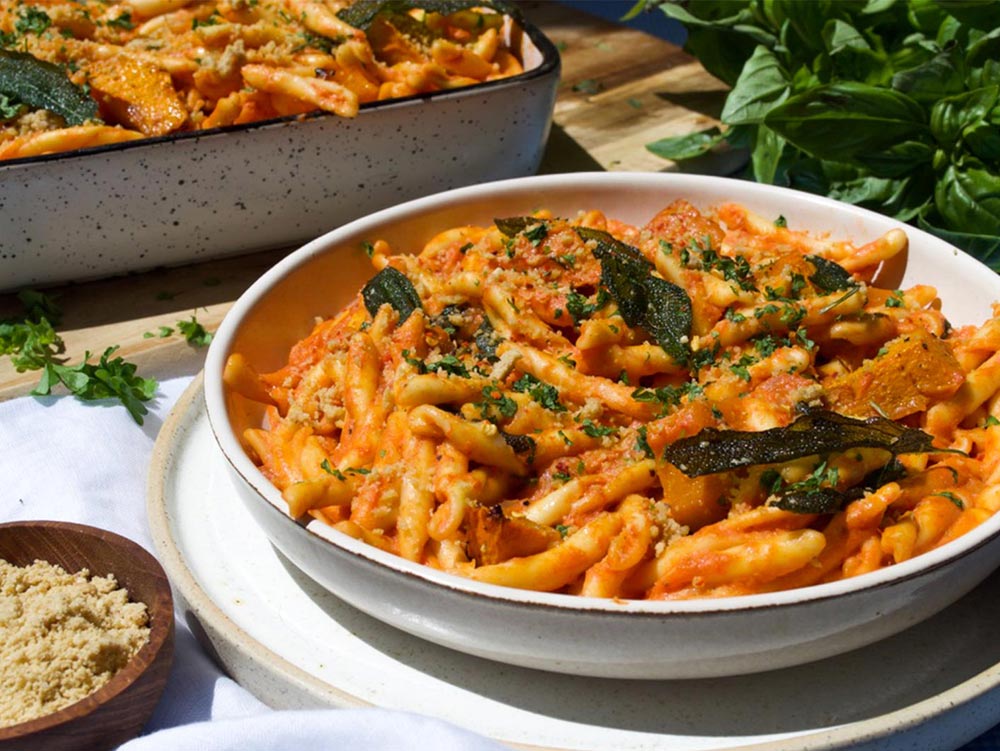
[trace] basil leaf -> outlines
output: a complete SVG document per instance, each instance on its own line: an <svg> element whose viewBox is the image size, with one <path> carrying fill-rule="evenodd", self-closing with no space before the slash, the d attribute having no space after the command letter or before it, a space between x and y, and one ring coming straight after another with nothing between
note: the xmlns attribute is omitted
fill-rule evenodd
<svg viewBox="0 0 1000 751"><path fill-rule="evenodd" d="M810 56L824 51L823 30L828 20L835 15L835 3L830 0L813 0L809 2L800 2L800 0L770 0L771 12L780 14L782 18L781 27L781 40L784 47L797 50L802 54Z"/></svg>
<svg viewBox="0 0 1000 751"><path fill-rule="evenodd" d="M969 46L966 55L965 63L969 88L973 89L991 85L1000 84L1000 28L997 28Z"/></svg>
<svg viewBox="0 0 1000 751"><path fill-rule="evenodd" d="M928 196L932 195L934 182L932 171L928 165L907 178L887 179L863 176L844 182L834 180L829 183L826 193L832 198L865 207L902 221L910 221L931 202Z"/></svg>
<svg viewBox="0 0 1000 751"><path fill-rule="evenodd" d="M905 141L875 152L866 153L857 159L873 176L881 178L900 178L911 174L918 166L931 164L934 156L934 147L927 143L920 141Z"/></svg>
<svg viewBox="0 0 1000 751"><path fill-rule="evenodd" d="M950 164L935 186L935 206L948 227L974 234L1000 236L1000 175L989 172L982 165L959 167L955 164Z"/></svg>
<svg viewBox="0 0 1000 751"><path fill-rule="evenodd" d="M995 0L936 0L937 4L941 6L946 12L965 25L986 31L991 31L997 28L997 6Z"/></svg>
<svg viewBox="0 0 1000 751"><path fill-rule="evenodd" d="M924 113L919 104L900 93L856 82L843 82L824 86L793 96L770 112L764 122L794 145L820 158L844 160L863 152L873 151L909 137L926 129Z"/></svg>
<svg viewBox="0 0 1000 751"><path fill-rule="evenodd" d="M827 51L826 57L820 56L816 69L823 72L823 80L854 80L873 85L884 85L888 83L892 71L885 53L882 49L873 49L865 36L852 24L840 19L832 19L824 26L822 35Z"/></svg>
<svg viewBox="0 0 1000 751"><path fill-rule="evenodd" d="M897 73L892 77L891 84L893 89L907 95L916 101L926 105L932 105L942 98L958 94L965 89L963 62L960 51L955 47L950 50L942 52L923 64Z"/></svg>
<svg viewBox="0 0 1000 751"><path fill-rule="evenodd" d="M930 117L931 132L935 139L946 149L952 149L961 138L964 130L986 119L1000 100L1000 86L991 86L970 91L963 94L943 99L932 107Z"/></svg>
<svg viewBox="0 0 1000 751"><path fill-rule="evenodd" d="M1000 273L1000 236L977 234L946 229L938 225L928 217L928 212L924 211L917 218L919 227L963 250L996 272Z"/></svg>
<svg viewBox="0 0 1000 751"><path fill-rule="evenodd" d="M686 6L674 3L661 3L657 6L668 17L683 23L688 31L684 49L699 61L708 72L731 86L735 84L746 61L759 43L772 48L777 42L776 35L756 22L749 2L726 0L703 0Z"/></svg>
<svg viewBox="0 0 1000 751"><path fill-rule="evenodd" d="M663 458L691 477L717 473L749 466L777 463L814 455L821 455L863 447L884 449L895 455L910 453L925 453L935 451L931 436L918 429L910 428L881 417L874 417L864 420L849 417L825 410L817 410L802 416L788 426L753 432L707 428L692 436L680 439L665 448Z"/></svg>
<svg viewBox="0 0 1000 751"><path fill-rule="evenodd" d="M759 125L756 129L751 156L751 161L754 177L758 182L773 183L781 162L785 150L786 140L765 125Z"/></svg>
<svg viewBox="0 0 1000 751"><path fill-rule="evenodd" d="M421 300L414 286L404 274L391 266L386 266L367 283L362 290L362 299L369 314L373 317L377 314L382 305L389 304L399 315L399 324L404 323L415 310L422 310Z"/></svg>
<svg viewBox="0 0 1000 751"><path fill-rule="evenodd" d="M0 49L0 95L18 101L36 109L44 109L59 115L70 125L80 125L87 121L99 119L97 103L67 78L63 69L51 63L40 60L27 53Z"/></svg>
<svg viewBox="0 0 1000 751"><path fill-rule="evenodd" d="M658 140L647 144L645 148L652 153L660 157L677 161L695 158L706 153L726 139L719 129L714 127L707 130Z"/></svg>
<svg viewBox="0 0 1000 751"><path fill-rule="evenodd" d="M772 51L761 45L756 48L753 54L744 66L738 80L727 98L720 117L722 121L728 124L761 124L769 110L784 101L788 97L790 89L789 77Z"/></svg>
<svg viewBox="0 0 1000 751"><path fill-rule="evenodd" d="M1000 108L994 108L990 115L988 120L984 120L967 127L963 132L963 142L967 149L976 157L987 163L1000 164Z"/></svg>

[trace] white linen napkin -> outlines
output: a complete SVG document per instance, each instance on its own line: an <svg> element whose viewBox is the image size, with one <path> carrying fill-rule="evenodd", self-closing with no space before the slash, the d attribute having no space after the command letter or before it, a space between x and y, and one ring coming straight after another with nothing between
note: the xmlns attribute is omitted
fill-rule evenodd
<svg viewBox="0 0 1000 751"><path fill-rule="evenodd" d="M177 378L162 382L142 427L135 424L121 405L111 401L85 403L70 397L21 398L0 403L0 521L55 520L83 523L113 531L134 540L155 554L146 521L145 488L151 453L159 428L191 378ZM185 625L178 618L174 664L165 692L142 736L123 745L119 751L276 751L312 749L466 749L470 751L499 751L499 744L441 721L412 714L373 709L344 710L272 711L231 680L208 658Z"/></svg>

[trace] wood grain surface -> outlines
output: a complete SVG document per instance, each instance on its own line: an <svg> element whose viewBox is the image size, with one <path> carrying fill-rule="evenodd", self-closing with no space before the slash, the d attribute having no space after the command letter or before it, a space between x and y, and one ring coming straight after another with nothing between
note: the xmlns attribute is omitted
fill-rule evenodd
<svg viewBox="0 0 1000 751"><path fill-rule="evenodd" d="M562 77L555 106L554 123L540 172L551 173L598 170L619 171L675 171L677 166L650 153L644 144L666 137L702 129L715 123L727 88L674 44L551 1L522 3L528 16L556 43L562 58ZM138 365L140 374L162 379L199 372L205 349L190 346L177 334L160 338L160 326L175 328L178 321L194 317L210 331L218 326L232 302L265 271L289 251L285 249L49 289L64 313L58 330L65 342L67 362L78 363L88 351L96 357L109 346L120 345L120 354ZM0 358L0 400L29 393L38 381L38 372L16 373L8 358ZM738 167L738 157L724 156L696 165L698 171L724 175ZM0 295L0 319L18 314L21 306L13 295Z"/></svg>

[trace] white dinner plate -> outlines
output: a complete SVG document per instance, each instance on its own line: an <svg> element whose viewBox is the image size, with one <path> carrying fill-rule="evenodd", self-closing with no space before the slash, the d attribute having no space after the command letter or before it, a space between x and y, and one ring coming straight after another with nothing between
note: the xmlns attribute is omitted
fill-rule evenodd
<svg viewBox="0 0 1000 751"><path fill-rule="evenodd" d="M798 667L739 677L681 681L648 681L583 678L509 666L449 650L394 629L352 608L307 578L273 548L238 500L205 415L200 377L186 390L159 434L149 474L148 513L157 552L171 580L183 618L235 679L268 705L281 708L372 705L435 716L518 748L599 751L830 751L848 749L855 751L952 751L1000 722L1000 574L995 574L966 597L933 618L883 642L837 657Z"/></svg>

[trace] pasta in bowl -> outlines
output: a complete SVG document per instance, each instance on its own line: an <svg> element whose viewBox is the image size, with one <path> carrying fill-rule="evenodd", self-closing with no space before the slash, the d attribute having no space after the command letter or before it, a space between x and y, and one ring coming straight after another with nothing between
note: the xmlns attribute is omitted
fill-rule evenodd
<svg viewBox="0 0 1000 751"><path fill-rule="evenodd" d="M252 510L288 557L344 599L404 629L465 651L547 669L625 677L690 677L766 669L824 657L883 637L932 614L972 586L996 565L993 333L997 281L942 244L881 217L811 196L720 179L670 175L587 175L524 179L442 194L375 215L305 247L252 288L224 324L206 367L209 416ZM336 277L337 300L306 289ZM979 302L954 294L975 277Z"/></svg>

